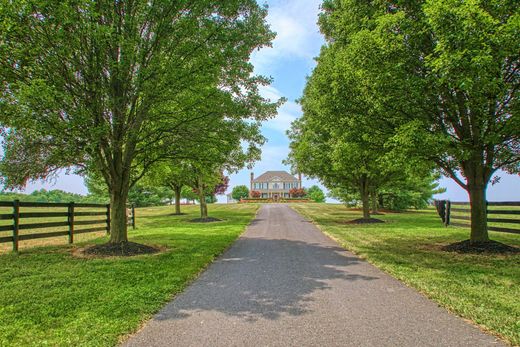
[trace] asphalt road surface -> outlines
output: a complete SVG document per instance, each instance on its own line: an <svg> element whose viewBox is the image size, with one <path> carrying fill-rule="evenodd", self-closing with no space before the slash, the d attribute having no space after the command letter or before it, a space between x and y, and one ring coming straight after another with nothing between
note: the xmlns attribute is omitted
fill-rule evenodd
<svg viewBox="0 0 520 347"><path fill-rule="evenodd" d="M386 346L503 346L500 342L445 310L395 279L343 249L300 215L285 205L266 204L262 206L256 218L242 237L181 294L168 304L140 331L125 342L126 346Z"/></svg>

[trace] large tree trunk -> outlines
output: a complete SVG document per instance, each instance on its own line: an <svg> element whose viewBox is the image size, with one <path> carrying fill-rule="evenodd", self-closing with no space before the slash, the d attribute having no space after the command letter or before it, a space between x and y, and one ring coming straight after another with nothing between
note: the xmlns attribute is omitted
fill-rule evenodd
<svg viewBox="0 0 520 347"><path fill-rule="evenodd" d="M362 202L363 212L363 219L367 220L370 219L370 212L369 193L368 178L365 176L363 176L360 181L360 193Z"/></svg>
<svg viewBox="0 0 520 347"><path fill-rule="evenodd" d="M486 190L486 186L481 184L468 184L468 190L471 207L471 224L470 243L480 243L489 241L489 238L487 224L487 213Z"/></svg>
<svg viewBox="0 0 520 347"><path fill-rule="evenodd" d="M464 167L464 171L467 181L467 190L469 195L471 210L471 224L470 243L473 244L477 243L488 242L489 238L487 224L487 206L486 195L487 185L492 171L484 165L483 155L479 152L475 152L472 158L465 163Z"/></svg>
<svg viewBox="0 0 520 347"><path fill-rule="evenodd" d="M205 198L204 190L204 186L201 179L199 179L198 190L199 199L200 207L201 218L204 219L208 218L208 214L207 205Z"/></svg>
<svg viewBox="0 0 520 347"><path fill-rule="evenodd" d="M127 232L127 210L126 206L128 193L128 188L126 189L115 189L111 194L111 207L110 211L111 216L110 231L110 243L119 243L128 241Z"/></svg>
<svg viewBox="0 0 520 347"><path fill-rule="evenodd" d="M181 213L181 193L182 187L180 186L176 186L174 187L175 197L175 214L180 215Z"/></svg>
<svg viewBox="0 0 520 347"><path fill-rule="evenodd" d="M370 193L371 197L372 210L372 214L377 214L379 213L378 209L378 205L377 194L375 189L372 189Z"/></svg>

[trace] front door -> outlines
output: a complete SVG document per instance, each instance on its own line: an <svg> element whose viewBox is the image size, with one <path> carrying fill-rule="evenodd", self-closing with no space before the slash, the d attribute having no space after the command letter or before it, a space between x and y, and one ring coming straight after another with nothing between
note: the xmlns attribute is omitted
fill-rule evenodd
<svg viewBox="0 0 520 347"><path fill-rule="evenodd" d="M273 196L273 200L276 202L280 201L279 200L279 195L278 194L274 194Z"/></svg>

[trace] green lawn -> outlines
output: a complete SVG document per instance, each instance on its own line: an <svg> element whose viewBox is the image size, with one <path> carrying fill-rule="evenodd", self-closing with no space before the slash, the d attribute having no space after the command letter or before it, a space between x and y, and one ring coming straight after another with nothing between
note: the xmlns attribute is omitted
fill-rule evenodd
<svg viewBox="0 0 520 347"><path fill-rule="evenodd" d="M409 285L415 288L448 309L501 336L513 344L520 345L520 256L478 255L463 255L440 251L437 246L470 238L469 230L451 227L447 229L442 226L439 218L433 210L415 212L387 214L377 217L386 221L386 224L358 225L350 225L341 223L361 216L359 211L350 211L341 205L315 204L299 204L292 207L314 221L327 233L344 245L343 246ZM491 239L520 247L520 235L496 233L491 233Z"/></svg>
<svg viewBox="0 0 520 347"><path fill-rule="evenodd" d="M179 292L209 263L236 239L255 215L258 205L209 205L210 215L225 221L208 224L189 223L188 220L198 216L198 208L194 206L183 208L189 215L172 217L173 207L165 207L136 210L138 229L129 233L131 241L163 246L168 248L166 253L123 259L82 259L71 256L71 250L82 245L66 246L52 246L24 249L18 254L0 254L0 346L28 346L32 345L67 346L111 346L117 344L121 337L134 331L174 295ZM91 242L105 242L106 238L99 238Z"/></svg>

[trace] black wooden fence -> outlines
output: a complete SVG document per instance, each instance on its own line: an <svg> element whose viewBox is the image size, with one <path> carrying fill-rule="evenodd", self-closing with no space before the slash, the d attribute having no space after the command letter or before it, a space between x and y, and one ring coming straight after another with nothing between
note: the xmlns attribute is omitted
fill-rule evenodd
<svg viewBox="0 0 520 347"><path fill-rule="evenodd" d="M488 226L488 230L498 232L513 233L520 234L520 213L520 209L507 209L507 207L520 207L520 202L487 202L487 219L488 223L496 223L505 224L509 226L511 223L511 227L494 226ZM448 200L435 200L434 204L440 217L445 226L470 227L470 223L464 223L459 221L471 221L470 202L452 202ZM519 216L517 219L511 218L502 218L501 215L513 217L517 215ZM500 209L488 208L491 207L496 207L497 205Z"/></svg>
<svg viewBox="0 0 520 347"><path fill-rule="evenodd" d="M17 200L13 201L0 201L0 208L11 207L13 212L0 214L0 220L10 220L13 222L8 225L0 225L0 232L12 232L11 236L0 237L0 243L5 243L12 242L13 246L13 251L18 251L19 241L62 236L68 236L69 243L74 243L74 235L94 232L105 231L110 234L110 205L106 204L74 203L75 202L65 203L23 202ZM20 234L20 231L61 227L67 227L68 230L44 232L28 234ZM25 220L48 218L55 218L64 216L64 220L56 221L49 221L33 223L20 223ZM128 224L135 229L135 209L133 204L128 210ZM36 209L44 208L48 210L44 211L23 211L22 208L28 208ZM92 219L83 219L79 220L75 217L92 217ZM62 208L62 211L48 211L56 208Z"/></svg>

